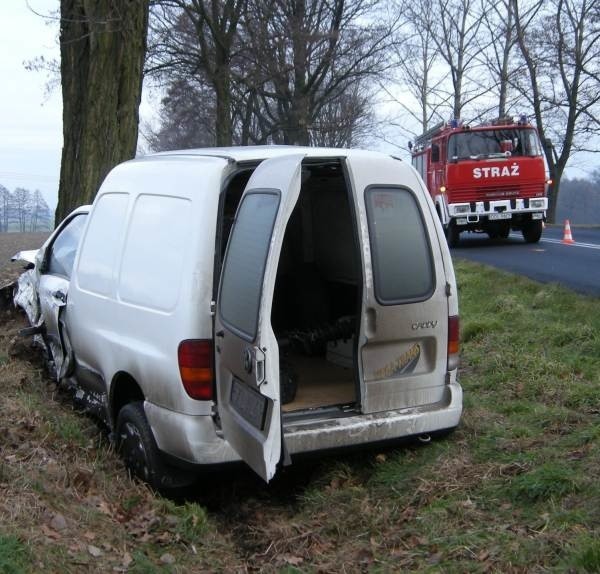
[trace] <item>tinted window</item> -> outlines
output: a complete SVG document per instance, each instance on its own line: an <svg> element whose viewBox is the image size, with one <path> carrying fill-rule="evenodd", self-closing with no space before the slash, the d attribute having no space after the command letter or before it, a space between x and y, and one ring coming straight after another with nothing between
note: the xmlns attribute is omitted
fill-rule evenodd
<svg viewBox="0 0 600 574"><path fill-rule="evenodd" d="M51 246L47 269L47 273L64 276L70 278L71 273L79 242L87 214L82 214L74 217L69 221L56 238Z"/></svg>
<svg viewBox="0 0 600 574"><path fill-rule="evenodd" d="M374 271L375 291L378 301L383 304L392 304L425 299L433 292L434 280L432 256L425 229L424 221L415 197L409 190L400 188L369 188L366 193L366 200L371 247Z"/></svg>
<svg viewBox="0 0 600 574"><path fill-rule="evenodd" d="M222 275L220 297L220 313L224 322L250 341L256 337L258 315L265 267L274 223L279 203L279 194L266 193L252 193L243 197L229 241Z"/></svg>

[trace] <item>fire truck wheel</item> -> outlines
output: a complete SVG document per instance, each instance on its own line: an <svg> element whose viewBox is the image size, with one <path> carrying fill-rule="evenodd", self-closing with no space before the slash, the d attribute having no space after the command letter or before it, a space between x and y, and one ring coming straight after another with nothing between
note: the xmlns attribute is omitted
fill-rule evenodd
<svg viewBox="0 0 600 574"><path fill-rule="evenodd" d="M541 237L543 228L542 221L540 220L534 220L529 222L522 227L522 233L524 238L527 243L535 243L539 241Z"/></svg>
<svg viewBox="0 0 600 574"><path fill-rule="evenodd" d="M452 220L448 225L446 230L446 234L448 246L452 248L457 246L459 242L460 236L460 231L456 225Z"/></svg>

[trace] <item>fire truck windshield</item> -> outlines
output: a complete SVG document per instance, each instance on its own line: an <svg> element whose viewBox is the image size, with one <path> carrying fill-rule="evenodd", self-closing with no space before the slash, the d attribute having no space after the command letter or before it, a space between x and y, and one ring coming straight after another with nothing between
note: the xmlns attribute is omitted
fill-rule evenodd
<svg viewBox="0 0 600 574"><path fill-rule="evenodd" d="M538 156L542 154L539 138L536 131L532 129L491 129L487 130L475 130L456 133L450 136L448 144L448 161L458 161L468 159L477 159L493 157L516 156Z"/></svg>

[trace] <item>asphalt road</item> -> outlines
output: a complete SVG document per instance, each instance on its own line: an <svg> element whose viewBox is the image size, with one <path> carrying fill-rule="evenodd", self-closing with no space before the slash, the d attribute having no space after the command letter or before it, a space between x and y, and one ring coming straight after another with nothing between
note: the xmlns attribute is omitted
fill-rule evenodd
<svg viewBox="0 0 600 574"><path fill-rule="evenodd" d="M572 228L572 236L576 243L572 245L562 244L563 227L546 227L539 244L528 244L524 242L521 233L512 233L508 239L491 241L486 234L463 233L458 247L451 250L453 258L462 258L490 265L511 272L523 275L542 282L555 282L578 292L600 297L600 228Z"/></svg>

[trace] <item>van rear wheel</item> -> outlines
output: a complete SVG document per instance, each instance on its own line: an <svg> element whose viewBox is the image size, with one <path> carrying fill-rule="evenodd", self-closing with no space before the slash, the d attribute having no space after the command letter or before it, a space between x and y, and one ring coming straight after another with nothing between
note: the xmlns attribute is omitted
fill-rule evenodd
<svg viewBox="0 0 600 574"><path fill-rule="evenodd" d="M127 404L120 410L117 418L116 433L117 450L122 458L130 476L143 480L156 490L179 488L189 485L194 480L192 475L166 465L162 459L144 412L143 402L138 401Z"/></svg>

